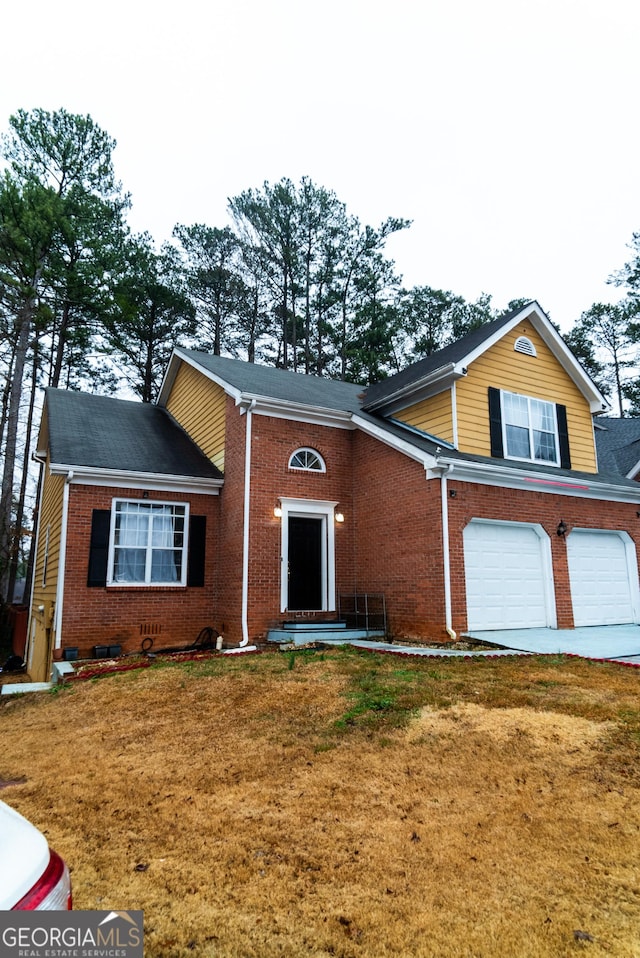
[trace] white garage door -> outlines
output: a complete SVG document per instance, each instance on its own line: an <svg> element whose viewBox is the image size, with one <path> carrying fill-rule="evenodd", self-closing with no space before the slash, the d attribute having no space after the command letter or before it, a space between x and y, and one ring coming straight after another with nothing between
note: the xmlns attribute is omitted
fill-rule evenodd
<svg viewBox="0 0 640 958"><path fill-rule="evenodd" d="M464 530L464 553L468 626L469 630L487 630L544 627L550 625L548 609L549 595L544 550L549 548L547 539L541 538L534 526L522 523L507 524L472 520Z"/></svg>
<svg viewBox="0 0 640 958"><path fill-rule="evenodd" d="M633 596L637 588L637 568L630 568L630 557L627 548L628 537L623 533L573 529L567 538L567 550L574 620L575 626L622 624L634 622Z"/></svg>

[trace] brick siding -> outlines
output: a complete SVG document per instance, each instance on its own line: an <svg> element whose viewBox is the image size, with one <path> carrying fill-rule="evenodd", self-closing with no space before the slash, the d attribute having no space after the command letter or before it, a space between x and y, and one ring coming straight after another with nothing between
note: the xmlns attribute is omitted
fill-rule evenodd
<svg viewBox="0 0 640 958"><path fill-rule="evenodd" d="M263 642L267 631L287 617L280 610L281 522L272 513L279 497L337 501L346 521L335 526L336 593L369 592L385 594L389 629L394 638L446 642L440 479L426 480L423 466L363 433L253 414L248 627L250 641ZM247 420L231 399L227 399L225 483L220 496L150 493L151 500L189 501L192 513L208 516L205 588L87 588L86 581L92 509L110 507L113 498L141 498L138 490L71 485L70 494L63 628L64 646L78 646L81 654L90 654L94 645L120 643L125 651L138 649L146 633L153 635L155 648L191 643L205 625L218 629L230 646L242 640L242 580L245 430ZM460 634L467 627L463 543L463 530L472 517L540 523L551 539L558 627L571 629L573 622L565 539L555 533L561 518L571 527L626 530L636 542L640 529L636 503L614 503L448 480L448 487L456 496L448 498L453 629ZM292 452L305 445L316 449L326 461L327 473L291 471L287 466Z"/></svg>
<svg viewBox="0 0 640 958"><path fill-rule="evenodd" d="M573 528L625 530L638 547L640 536L640 521L636 513L639 505L632 503L621 503L568 496L499 488L485 485L449 481L449 489L456 491L456 497L449 500L452 605L454 612L453 630L462 631L467 627L464 567L462 536L464 528L472 518L481 518L539 523L550 538L552 556L558 628L574 628L567 557L567 537L557 536L557 527L562 518L570 531Z"/></svg>
<svg viewBox="0 0 640 958"><path fill-rule="evenodd" d="M149 492L149 501L189 502L192 515L207 515L207 537L205 586L200 588L176 587L87 587L92 509L110 509L114 498L141 499L141 490L129 488L101 487L71 484L69 492L66 563L62 627L63 648L78 647L80 658L93 656L93 646L120 644L123 651L139 651L144 637L153 637L153 649L193 643L203 627L220 629L215 600L215 546L217 535L219 500L217 496L191 495L181 493Z"/></svg>

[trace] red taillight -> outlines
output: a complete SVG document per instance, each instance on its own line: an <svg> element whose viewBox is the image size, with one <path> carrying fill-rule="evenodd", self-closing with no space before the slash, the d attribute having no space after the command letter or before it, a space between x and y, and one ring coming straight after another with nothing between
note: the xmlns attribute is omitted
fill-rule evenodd
<svg viewBox="0 0 640 958"><path fill-rule="evenodd" d="M68 869L61 857L56 852L51 851L48 865L41 877L24 897L14 906L12 910L70 910L72 906L71 884Z"/></svg>

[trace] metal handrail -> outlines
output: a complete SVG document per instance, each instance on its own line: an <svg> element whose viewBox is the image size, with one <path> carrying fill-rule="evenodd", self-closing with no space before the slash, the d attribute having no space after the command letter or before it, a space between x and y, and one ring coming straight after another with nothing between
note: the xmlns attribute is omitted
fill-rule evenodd
<svg viewBox="0 0 640 958"><path fill-rule="evenodd" d="M380 593L354 593L352 594L339 594L338 599L338 610L339 618L345 621L348 628L364 629L368 631L387 631L385 595Z"/></svg>

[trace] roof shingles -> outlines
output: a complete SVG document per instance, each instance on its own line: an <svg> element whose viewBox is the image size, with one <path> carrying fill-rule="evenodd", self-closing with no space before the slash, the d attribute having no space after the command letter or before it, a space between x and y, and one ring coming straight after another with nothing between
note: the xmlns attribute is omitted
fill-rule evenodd
<svg viewBox="0 0 640 958"><path fill-rule="evenodd" d="M165 410L155 405L52 388L45 390L48 413L50 454L53 464L162 475L171 475L203 479L222 479L220 472Z"/></svg>

